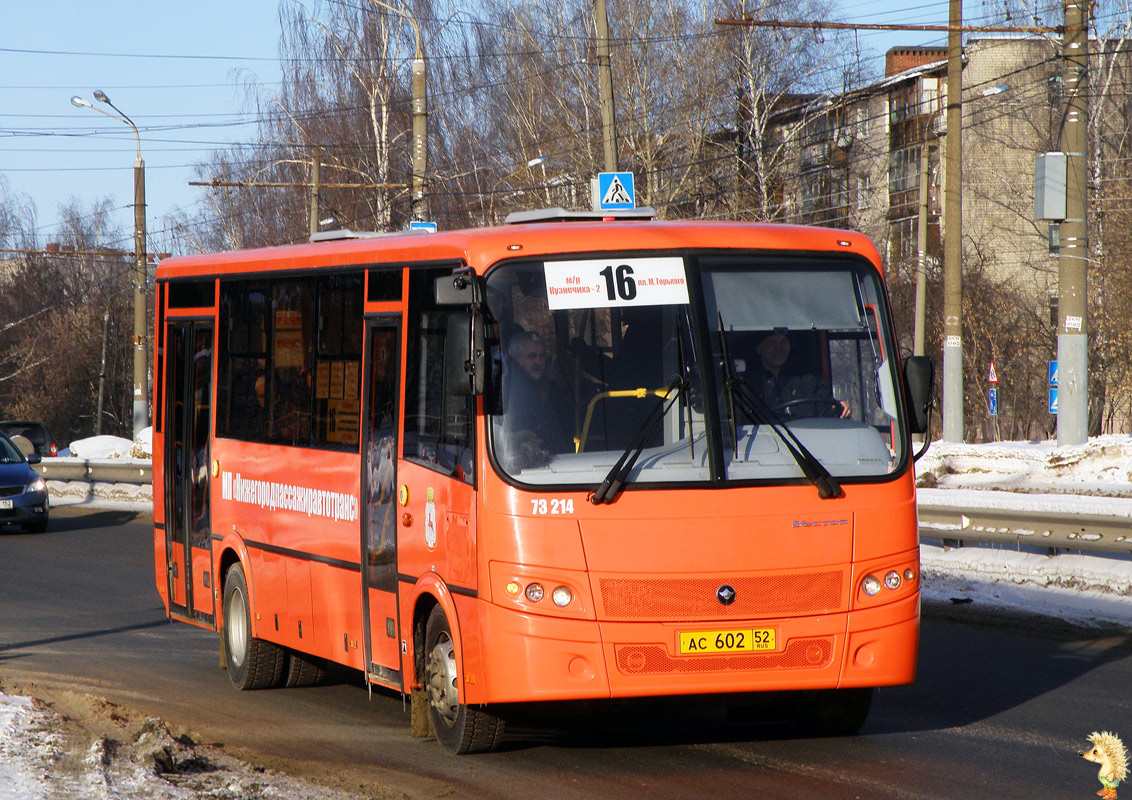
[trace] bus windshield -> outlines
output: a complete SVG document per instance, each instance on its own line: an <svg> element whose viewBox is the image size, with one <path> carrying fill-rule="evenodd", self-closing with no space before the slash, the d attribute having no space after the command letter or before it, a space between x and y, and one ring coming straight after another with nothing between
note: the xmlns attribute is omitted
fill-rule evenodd
<svg viewBox="0 0 1132 800"><path fill-rule="evenodd" d="M809 475L804 460L839 480L876 480L899 470L906 457L904 429L884 294L876 272L861 260L842 258L714 253L655 256L612 254L596 259L513 262L500 265L488 274L488 308L499 329L498 375L487 398L493 460L501 473L520 484L595 487L631 455L625 483L799 482Z"/></svg>

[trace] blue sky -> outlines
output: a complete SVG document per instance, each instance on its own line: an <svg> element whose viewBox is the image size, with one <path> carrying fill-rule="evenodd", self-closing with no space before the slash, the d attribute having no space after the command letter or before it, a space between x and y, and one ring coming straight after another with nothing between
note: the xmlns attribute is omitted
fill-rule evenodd
<svg viewBox="0 0 1132 800"><path fill-rule="evenodd" d="M202 190L186 185L194 179L192 167L214 149L254 135L255 127L246 110L243 81L258 79L270 84L278 80L277 50L279 33L278 0L191 0L116 0L112 3L87 0L7 0L0 11L0 172L12 192L29 196L36 205L43 244L57 231L57 207L75 196L87 204L111 196L120 228L132 229L132 167L136 144L129 127L87 109L73 107L68 101L75 93L93 101L92 90L100 89L142 129L142 150L146 165L149 230L157 232L160 218L177 207L189 207L202 196ZM842 19L865 23L946 23L947 0L926 3L913 0L843 0L839 10ZM943 34L862 32L859 45L881 54L891 45L943 44ZM973 15L983 8L967 0Z"/></svg>
<svg viewBox="0 0 1132 800"><path fill-rule="evenodd" d="M71 106L69 98L77 94L93 102L93 90L100 89L142 129L150 220L195 201L199 191L187 186L193 164L227 142L250 136L255 131L245 115L241 78L278 81L277 50L279 29L277 0L192 0L188 2L117 0L110 2L42 0L12 1L0 10L0 174L7 180L9 191L29 195L37 206L41 233L48 237L55 228L57 206L75 196L86 202L112 195L123 230L132 229L132 168L136 145L131 128L88 109Z"/></svg>

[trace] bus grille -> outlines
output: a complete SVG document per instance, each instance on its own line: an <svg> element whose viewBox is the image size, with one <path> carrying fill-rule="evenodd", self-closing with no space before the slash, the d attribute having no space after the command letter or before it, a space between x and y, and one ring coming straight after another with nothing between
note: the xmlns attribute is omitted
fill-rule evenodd
<svg viewBox="0 0 1132 800"><path fill-rule="evenodd" d="M599 586L605 619L692 620L723 618L748 619L781 616L826 613L842 610L844 577L840 570L739 578L710 578L600 579ZM716 596L717 589L725 584L735 588L735 601L729 605L722 605Z"/></svg>
<svg viewBox="0 0 1132 800"><path fill-rule="evenodd" d="M798 639L791 641L784 651L770 654L733 654L710 656L692 656L674 657L668 654L664 646L659 644L621 645L615 647L617 666L622 673L632 675L664 673L691 673L810 668L822 668L830 663L834 649L832 637Z"/></svg>

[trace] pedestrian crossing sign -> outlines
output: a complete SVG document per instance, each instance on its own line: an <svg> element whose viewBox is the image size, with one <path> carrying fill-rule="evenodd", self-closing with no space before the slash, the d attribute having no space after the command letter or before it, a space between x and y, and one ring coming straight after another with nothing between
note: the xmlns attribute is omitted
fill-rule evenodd
<svg viewBox="0 0 1132 800"><path fill-rule="evenodd" d="M635 195L634 176L633 172L609 172L598 174L598 181L596 201L595 205L598 211L636 209Z"/></svg>

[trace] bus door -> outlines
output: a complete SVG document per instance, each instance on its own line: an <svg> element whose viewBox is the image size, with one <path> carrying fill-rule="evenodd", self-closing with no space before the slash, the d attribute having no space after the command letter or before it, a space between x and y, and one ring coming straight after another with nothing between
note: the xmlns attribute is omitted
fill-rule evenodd
<svg viewBox="0 0 1132 800"><path fill-rule="evenodd" d="M398 452L397 408L401 347L399 317L387 316L368 320L366 330L366 391L365 395L362 476L364 518L362 530L362 548L364 607L364 643L367 672L371 680L401 689L397 585L397 485L396 468Z"/></svg>
<svg viewBox="0 0 1132 800"><path fill-rule="evenodd" d="M210 435L213 350L213 326L211 321L170 322L167 333L165 454L166 486L166 545L170 608L172 615L212 625L214 620L209 493Z"/></svg>

